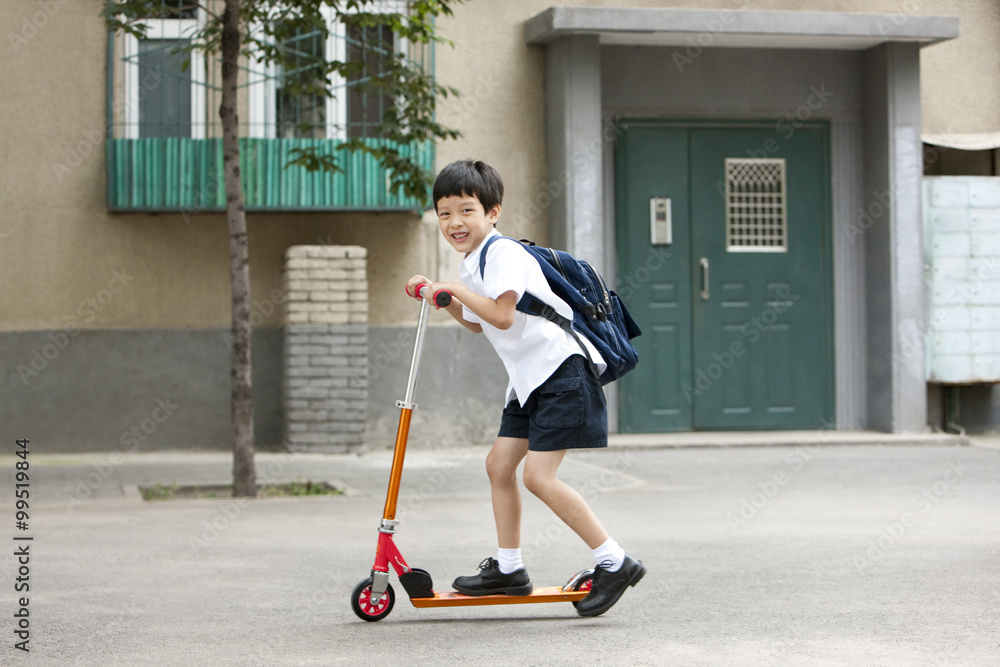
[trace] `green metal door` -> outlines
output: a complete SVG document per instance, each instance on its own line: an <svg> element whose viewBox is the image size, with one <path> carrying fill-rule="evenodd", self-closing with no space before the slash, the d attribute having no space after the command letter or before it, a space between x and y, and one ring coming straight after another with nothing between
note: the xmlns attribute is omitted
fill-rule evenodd
<svg viewBox="0 0 1000 667"><path fill-rule="evenodd" d="M796 128L772 123L686 123L662 121L623 121L616 160L619 290L645 333L637 341L640 365L620 382L620 428L626 432L732 429L781 429L821 427L832 420L833 400L832 310L830 300L828 127L823 123L809 123Z"/></svg>

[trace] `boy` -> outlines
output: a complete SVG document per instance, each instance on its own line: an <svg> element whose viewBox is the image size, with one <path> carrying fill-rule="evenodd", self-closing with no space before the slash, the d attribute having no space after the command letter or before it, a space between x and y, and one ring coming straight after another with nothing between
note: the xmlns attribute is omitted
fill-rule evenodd
<svg viewBox="0 0 1000 667"><path fill-rule="evenodd" d="M626 554L606 532L582 496L555 476L567 449L607 447L606 403L601 386L582 355L584 351L572 336L545 318L516 311L515 305L526 290L571 319L571 308L551 291L536 261L518 243L500 240L490 246L484 274L480 276L479 259L482 243L493 234L501 209L504 186L498 172L483 162L466 160L451 163L439 173L432 192L442 234L456 250L466 255L460 267L461 283L435 282L417 274L406 283L407 293L415 297L418 284L430 285L425 294L429 300L440 290L448 290L454 298L446 310L468 330L485 334L507 368L509 380L499 434L486 460L498 537L498 557L484 559L477 575L457 577L453 585L457 591L474 596L494 594L529 595L533 588L521 558L520 539L521 501L516 476L517 466L524 460L524 486L547 505L592 548L597 564L590 594L576 605L580 616L597 616L615 604L629 584L633 586L646 574L644 565ZM599 353L584 338L590 358L602 373L605 364Z"/></svg>

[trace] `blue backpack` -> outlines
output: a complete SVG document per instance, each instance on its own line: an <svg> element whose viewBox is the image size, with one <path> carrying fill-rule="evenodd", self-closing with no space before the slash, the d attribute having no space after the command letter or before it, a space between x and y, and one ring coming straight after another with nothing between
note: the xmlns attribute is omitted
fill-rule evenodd
<svg viewBox="0 0 1000 667"><path fill-rule="evenodd" d="M536 297L526 292L515 306L519 311L543 317L553 322L572 335L583 349L591 369L603 385L616 380L636 366L639 355L629 340L641 335L641 331L615 292L608 290L602 277L586 262L575 258L567 252L535 246L531 241L521 240L522 247L537 260L552 291L572 307L573 313L572 322ZM599 375L595 364L590 360L580 334L587 337L608 364L605 371ZM491 236L483 245L479 262L480 276L484 275L488 247L498 239L515 240L501 236Z"/></svg>

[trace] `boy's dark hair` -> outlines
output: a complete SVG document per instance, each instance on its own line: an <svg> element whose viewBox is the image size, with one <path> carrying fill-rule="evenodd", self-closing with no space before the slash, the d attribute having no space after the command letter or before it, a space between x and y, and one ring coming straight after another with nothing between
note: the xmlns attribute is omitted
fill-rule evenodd
<svg viewBox="0 0 1000 667"><path fill-rule="evenodd" d="M480 201L486 213L502 203L503 195L503 182L498 172L492 167L484 162L467 159L453 162L442 169L436 178L433 189L433 198L435 205L443 198L451 196L474 196Z"/></svg>

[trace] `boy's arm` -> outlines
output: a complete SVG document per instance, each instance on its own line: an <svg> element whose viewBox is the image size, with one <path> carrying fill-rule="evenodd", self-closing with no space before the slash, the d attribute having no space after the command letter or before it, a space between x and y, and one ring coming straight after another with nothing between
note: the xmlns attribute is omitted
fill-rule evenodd
<svg viewBox="0 0 1000 667"><path fill-rule="evenodd" d="M417 297L417 287L424 285L428 286L425 296L428 301L432 303L434 294L441 289L446 289L454 295L451 304L445 308L452 317L466 328L474 333L482 333L482 326L477 322L470 322L464 319L463 304L452 288L456 284L448 283L446 287L444 282L436 285L429 279L419 274L412 277L405 285L407 295Z"/></svg>
<svg viewBox="0 0 1000 667"><path fill-rule="evenodd" d="M480 324L466 322L462 316L462 305L466 306L482 320L495 327L502 330L508 329L512 326L516 310L517 296L516 291L509 291L502 294L495 300L478 294L461 283L453 282L439 282L431 284L424 296L429 300L433 299L433 294L442 290L448 290L454 298L452 304L447 307L448 312L467 328L478 333L483 330Z"/></svg>
<svg viewBox="0 0 1000 667"><path fill-rule="evenodd" d="M481 324L468 321L464 319L463 306L461 302L453 296L453 298L450 304L445 308L452 317L466 328L474 333L482 333L482 328Z"/></svg>

